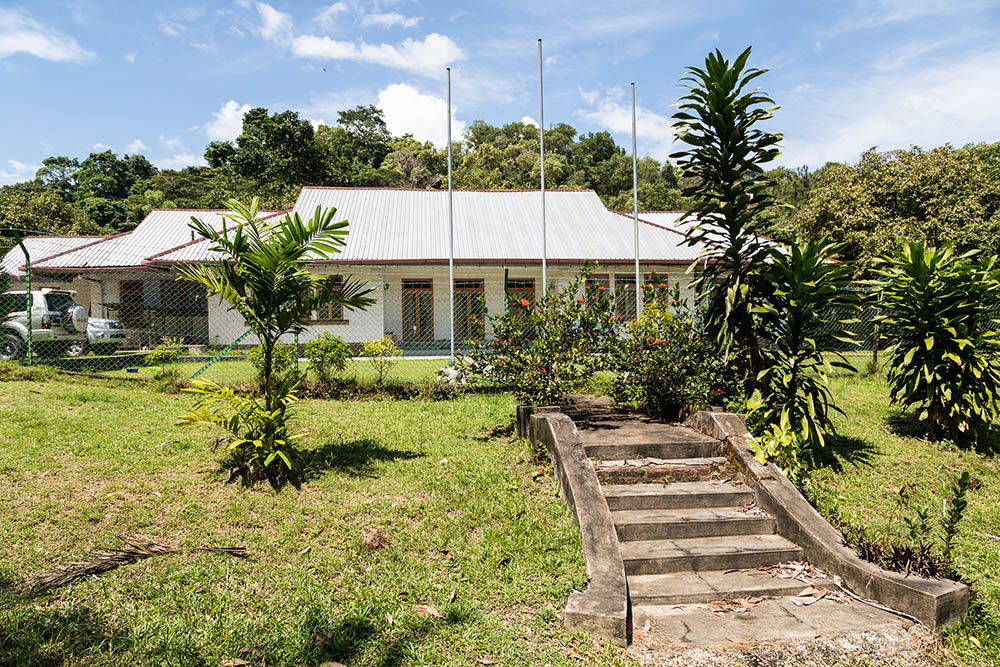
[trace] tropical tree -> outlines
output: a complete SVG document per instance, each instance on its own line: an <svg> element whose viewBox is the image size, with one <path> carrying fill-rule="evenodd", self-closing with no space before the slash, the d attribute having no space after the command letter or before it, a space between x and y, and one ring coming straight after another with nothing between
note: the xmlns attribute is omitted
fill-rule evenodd
<svg viewBox="0 0 1000 667"><path fill-rule="evenodd" d="M202 396L194 411L182 418L183 423L224 425L234 435L230 448L244 451L253 469L264 470L278 456L291 468L288 454L290 438L287 434L286 409L294 400L299 377L293 374L275 376L274 354L280 338L286 334L303 332L314 311L330 303L350 309L362 309L375 302L368 294L373 290L352 278L342 281L308 271L308 260L328 259L345 245L349 222L334 220L336 209L317 210L309 220L304 220L296 213L262 221L258 215L259 200L255 197L248 206L232 199L227 204L232 213L223 214L235 223L220 231L192 216L190 227L208 241L219 261L186 266L179 269L181 277L204 287L210 296L217 295L240 315L259 340L262 350L262 406L207 382L198 384L194 391ZM232 407L236 414L232 416L221 414L220 408Z"/></svg>
<svg viewBox="0 0 1000 667"><path fill-rule="evenodd" d="M836 409L829 386L829 373L833 367L855 370L835 348L840 347L827 333L831 323L842 321L857 308L858 293L850 290L852 266L835 260L844 245L814 241L804 241L771 250L766 265L761 270L761 278L771 286L771 291L754 310L759 338L762 367L756 379L758 389L750 401L750 419L764 436L758 440L757 455L763 459L774 458L794 480L799 469L811 465L814 456L825 443L824 433L833 430L831 414Z"/></svg>
<svg viewBox="0 0 1000 667"><path fill-rule="evenodd" d="M881 292L879 321L892 345L888 350L888 377L891 401L906 408L917 407L919 418L926 421L930 438L948 437L954 440L970 436L978 438L997 416L1000 402L1000 369L995 362L1000 350L1000 331L994 318L1000 306L1000 271L994 258L973 259L974 252L958 255L950 243L936 249L909 242L900 251L884 257L877 270Z"/></svg>
<svg viewBox="0 0 1000 667"><path fill-rule="evenodd" d="M690 67L684 80L689 91L681 100L680 109L675 115L678 140L688 145L688 149L674 154L687 184L682 191L691 203L683 220L694 222L687 237L690 245L701 244L707 249L699 262L704 269L693 285L705 309L706 332L723 344L728 357L732 352L749 364L751 383L760 369L760 357L752 312L764 287L755 273L768 255L768 248L758 234L760 222L775 204L772 189L773 184L762 166L780 155L776 145L782 136L761 130L757 124L772 117L773 100L756 89L748 90L751 83L767 71L746 66L752 49L748 48L731 63L717 50L706 58L704 68Z"/></svg>

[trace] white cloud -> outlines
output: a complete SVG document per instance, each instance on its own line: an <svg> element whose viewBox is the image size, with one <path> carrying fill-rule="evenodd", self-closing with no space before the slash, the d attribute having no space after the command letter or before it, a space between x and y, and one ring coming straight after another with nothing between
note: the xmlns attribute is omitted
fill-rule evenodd
<svg viewBox="0 0 1000 667"><path fill-rule="evenodd" d="M126 153L133 154L148 150L148 146L146 146L140 139L136 139L129 143L126 147Z"/></svg>
<svg viewBox="0 0 1000 667"><path fill-rule="evenodd" d="M106 151L111 150L111 146L101 142L93 144L91 148L93 151L102 152Z"/></svg>
<svg viewBox="0 0 1000 667"><path fill-rule="evenodd" d="M849 32L874 28L928 18L978 13L995 7L995 3L990 0L964 0L957 2L942 2L938 0L880 0L874 3L867 2L858 4L853 14L831 26L828 34L835 36Z"/></svg>
<svg viewBox="0 0 1000 667"><path fill-rule="evenodd" d="M134 52L129 52L124 55L124 58L127 63L132 64L136 63L137 54Z"/></svg>
<svg viewBox="0 0 1000 667"><path fill-rule="evenodd" d="M874 146L886 150L909 147L913 143L929 148L949 143L956 145L985 140L996 135L996 109L1000 107L1000 89L995 84L1000 78L1000 49L954 57L942 65L918 67L909 72L878 73L866 79L834 88L812 88L778 112L777 121L796 130L785 135L781 164L820 166L831 160L854 162L864 150Z"/></svg>
<svg viewBox="0 0 1000 667"><path fill-rule="evenodd" d="M420 21L422 17L408 17L398 13L378 13L365 15L361 21L362 26L369 27L375 26L385 28L389 28L397 25L406 28L411 28L416 26Z"/></svg>
<svg viewBox="0 0 1000 667"><path fill-rule="evenodd" d="M531 125L537 128L539 125L537 121L532 117L528 115L524 115L519 121L524 124Z"/></svg>
<svg viewBox="0 0 1000 667"><path fill-rule="evenodd" d="M588 105L593 106L597 100L600 96L600 92L597 90L585 90L581 87L578 86L578 90L581 96Z"/></svg>
<svg viewBox="0 0 1000 667"><path fill-rule="evenodd" d="M230 100L221 106L219 111L214 113L212 119L205 124L204 129L208 137L213 140L231 141L237 138L242 131L243 115L252 108L247 104L240 105L234 100Z"/></svg>
<svg viewBox="0 0 1000 667"><path fill-rule="evenodd" d="M322 30L329 30L335 26L337 18L349 10L348 5L341 1L330 5L320 10L316 15L314 20Z"/></svg>
<svg viewBox="0 0 1000 667"><path fill-rule="evenodd" d="M182 169L189 166L206 166L207 164L202 156L186 152L181 152L166 157L154 158L150 161L160 169Z"/></svg>
<svg viewBox="0 0 1000 667"><path fill-rule="evenodd" d="M431 32L422 41L408 38L397 45L384 43L377 45L369 44L362 40L358 42L343 41L312 35L298 36L292 43L293 54L299 57L338 60L348 60L376 64L388 67L423 73L442 69L453 62L463 60L465 55L455 42L446 36Z"/></svg>
<svg viewBox="0 0 1000 667"><path fill-rule="evenodd" d="M164 135L160 135L159 140L166 148L172 152L179 152L183 147L183 141L178 137L168 137Z"/></svg>
<svg viewBox="0 0 1000 667"><path fill-rule="evenodd" d="M9 169L0 169L0 185L4 185L24 181L33 178L35 173L41 166L40 164L30 164L17 160L11 159L7 162Z"/></svg>
<svg viewBox="0 0 1000 667"><path fill-rule="evenodd" d="M624 91L619 88L608 89L604 96L591 105L593 109L580 109L574 112L575 116L582 118L612 133L622 145L631 145L632 115L631 105L619 103ZM637 105L636 112L636 131L638 150L641 155L649 155L664 162L672 151L672 145L675 136L672 121L669 116L661 115Z"/></svg>
<svg viewBox="0 0 1000 667"><path fill-rule="evenodd" d="M421 93L415 88L406 84L398 83L390 85L379 92L377 106L382 110L388 129L396 136L409 133L420 142L430 141L439 146L447 146L447 100L435 96ZM452 140L459 140L464 132L465 122L455 120L455 110L453 106L452 113Z"/></svg>
<svg viewBox="0 0 1000 667"><path fill-rule="evenodd" d="M277 10L273 7L262 2L256 2L256 8L262 23L255 29L255 33L268 41L280 44L286 44L291 41L293 33L293 23L291 15Z"/></svg>
<svg viewBox="0 0 1000 667"><path fill-rule="evenodd" d="M27 54L54 62L86 62L94 60L95 53L82 47L76 39L54 28L35 21L26 11L12 8L0 8L0 59L19 53Z"/></svg>

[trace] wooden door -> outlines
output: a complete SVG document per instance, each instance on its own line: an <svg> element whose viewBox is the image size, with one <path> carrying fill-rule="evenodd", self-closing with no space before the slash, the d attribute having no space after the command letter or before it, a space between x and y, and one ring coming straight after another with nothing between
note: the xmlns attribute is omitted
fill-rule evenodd
<svg viewBox="0 0 1000 667"><path fill-rule="evenodd" d="M402 338L403 342L429 342L434 340L433 288L431 280L404 280L402 292L402 321L403 325Z"/></svg>

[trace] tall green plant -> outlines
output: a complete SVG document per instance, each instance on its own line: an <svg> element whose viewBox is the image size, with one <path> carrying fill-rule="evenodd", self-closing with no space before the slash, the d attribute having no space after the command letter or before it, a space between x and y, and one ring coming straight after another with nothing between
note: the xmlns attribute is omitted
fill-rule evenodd
<svg viewBox="0 0 1000 667"><path fill-rule="evenodd" d="M756 89L749 89L751 83L767 71L746 66L752 49L748 48L731 63L717 50L706 58L704 68L689 67L685 79L688 94L681 98L680 110L674 116L677 139L691 147L673 155L689 185L682 192L692 202L684 219L694 223L688 234L688 243L703 245L706 250L698 263L703 268L693 285L705 308L705 324L708 334L723 344L727 354L734 353L749 364L752 379L760 369L759 354L752 310L762 288L755 272L769 251L757 234L760 222L776 204L772 195L773 182L762 167L780 154L776 146L782 136L761 130L758 124L772 117L773 100Z"/></svg>
<svg viewBox="0 0 1000 667"><path fill-rule="evenodd" d="M928 436L935 439L945 437L957 440L970 435L978 438L997 416L1000 396L1000 374L995 358L1000 351L1000 336L994 314L1000 306L1000 272L993 257L974 261L972 252L958 256L950 243L936 249L909 242L898 252L881 259L877 272L882 296L879 319L882 330L889 342L887 370L891 401L906 408L917 407L919 419L926 420Z"/></svg>
<svg viewBox="0 0 1000 667"><path fill-rule="evenodd" d="M824 432L832 429L831 410L837 410L829 387L828 374L833 366L854 370L841 354L827 349L825 332L831 317L857 308L857 293L846 289L850 284L852 267L835 259L842 245L813 240L791 244L788 248L772 249L760 274L772 291L762 303L754 308L761 343L760 354L763 368L757 374L757 390L750 402L750 419L773 435L780 433L786 442L782 454L775 457L788 468L810 463L800 455L813 453L824 444ZM792 456L787 454L791 445L805 449ZM788 431L794 432L797 437L789 439Z"/></svg>
<svg viewBox="0 0 1000 667"><path fill-rule="evenodd" d="M261 413L274 423L267 429L284 433L285 407L294 400L298 379L291 374L275 379L274 352L280 337L289 333L302 333L315 310L330 303L350 309L365 308L375 301L367 295L372 290L356 280L335 281L308 270L308 261L328 259L345 245L349 222L334 220L335 209L322 210L318 206L311 219L303 220L297 213L264 220L258 217L259 200L255 197L248 206L231 199L226 205L233 211L222 215L237 224L225 226L220 232L193 216L190 227L210 242L210 248L217 256L217 262L185 266L179 269L180 276L204 287L210 296L217 295L242 317L259 340L263 352ZM203 382L194 389L199 394L215 389ZM254 444L258 438L248 435L240 439ZM250 418L238 410L233 420ZM194 419L190 423L204 423L204 419ZM204 396L199 405L206 405Z"/></svg>

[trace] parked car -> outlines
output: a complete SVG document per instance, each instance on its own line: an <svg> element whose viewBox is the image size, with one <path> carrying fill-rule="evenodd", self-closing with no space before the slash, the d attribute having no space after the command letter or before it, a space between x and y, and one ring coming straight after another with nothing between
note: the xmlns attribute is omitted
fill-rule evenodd
<svg viewBox="0 0 1000 667"><path fill-rule="evenodd" d="M87 340L72 344L67 351L68 356L78 356L91 351L98 355L105 355L112 354L125 343L128 334L123 324L116 320L104 318L95 318L91 317L88 321L87 332Z"/></svg>
<svg viewBox="0 0 1000 667"><path fill-rule="evenodd" d="M0 348L0 360L10 360L22 358L27 352L27 330L31 326L33 350L40 356L59 356L66 353L72 346L88 343L88 318L86 310L74 301L74 291L44 288L31 291L32 302L30 324L27 311L28 294L25 290L4 292L0 297Z"/></svg>

